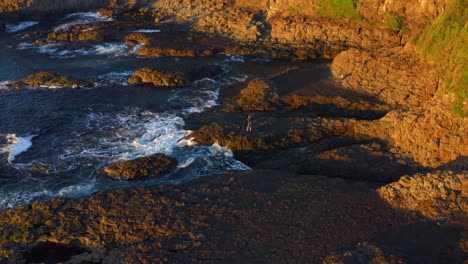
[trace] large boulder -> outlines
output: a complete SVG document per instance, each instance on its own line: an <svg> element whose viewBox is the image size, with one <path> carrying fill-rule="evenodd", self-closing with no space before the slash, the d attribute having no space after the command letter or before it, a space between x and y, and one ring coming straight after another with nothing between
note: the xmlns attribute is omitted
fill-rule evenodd
<svg viewBox="0 0 468 264"><path fill-rule="evenodd" d="M135 84L139 85L146 84L151 84L155 86L168 87L178 87L188 85L189 81L186 76L180 73L175 73L161 72L153 69L147 68L143 68L136 71L128 80L128 84Z"/></svg>
<svg viewBox="0 0 468 264"><path fill-rule="evenodd" d="M109 166L104 168L100 173L114 179L135 180L140 180L156 175L163 175L168 173L174 169L177 164L177 160L173 158L167 156L163 154L158 153L150 156L138 158L137 159L121 162L114 163Z"/></svg>
<svg viewBox="0 0 468 264"><path fill-rule="evenodd" d="M92 80L86 80L73 78L66 76L60 76L55 73L47 72L41 72L34 74L30 75L23 79L13 84L17 88L22 88L23 86L36 87L44 87L42 86L51 87L63 87L78 88L89 87L93 85Z"/></svg>
<svg viewBox="0 0 468 264"><path fill-rule="evenodd" d="M272 87L265 81L261 79L255 79L250 81L246 87L241 90L239 94L236 98L234 105L230 105L229 107L244 111L270 111L277 110L277 106L279 105L279 96L275 89Z"/></svg>

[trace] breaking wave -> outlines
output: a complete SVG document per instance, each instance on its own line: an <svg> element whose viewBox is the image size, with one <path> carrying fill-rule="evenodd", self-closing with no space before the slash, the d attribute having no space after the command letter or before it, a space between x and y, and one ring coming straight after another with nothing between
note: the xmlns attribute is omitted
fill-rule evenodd
<svg viewBox="0 0 468 264"><path fill-rule="evenodd" d="M132 32L141 33L157 33L161 32L161 30L155 29L138 29L140 30L136 30Z"/></svg>
<svg viewBox="0 0 468 264"><path fill-rule="evenodd" d="M80 13L75 13L67 15L66 17L61 20L67 23L65 23L60 25L54 28L54 32L57 32L66 31L71 27L77 25L83 25L102 22L108 22L113 21L113 19L109 17L100 15L101 14L90 12L78 12Z"/></svg>
<svg viewBox="0 0 468 264"><path fill-rule="evenodd" d="M124 56L128 55L132 53L129 48L129 46L124 43L118 43L110 42L106 43L88 46L84 46L74 49L67 48L64 44L60 43L45 44L39 45L32 43L20 43L17 49L34 49L38 53L43 54L47 54L54 58L62 58L60 59L72 58L80 56Z"/></svg>
<svg viewBox="0 0 468 264"><path fill-rule="evenodd" d="M34 21L23 21L25 22L21 22L13 24L7 24L6 27L6 31L10 33L13 33L21 31L36 25L40 22Z"/></svg>
<svg viewBox="0 0 468 264"><path fill-rule="evenodd" d="M7 142L6 146L0 148L0 153L5 153L9 154L7 159L9 163L13 162L19 154L20 154L28 150L32 145L32 140L35 136L36 135L31 135L20 137L15 134L7 134L6 137Z"/></svg>

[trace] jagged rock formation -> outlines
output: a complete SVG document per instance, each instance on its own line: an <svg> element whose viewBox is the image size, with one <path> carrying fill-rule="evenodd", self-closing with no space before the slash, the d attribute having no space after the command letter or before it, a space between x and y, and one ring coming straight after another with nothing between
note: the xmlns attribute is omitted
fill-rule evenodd
<svg viewBox="0 0 468 264"><path fill-rule="evenodd" d="M437 172L425 174L418 174L410 176L404 176L397 182L389 184L380 188L378 192L383 199L396 208L416 211L429 218L437 221L444 220L452 220L465 221L468 214L468 171L464 171L457 173L450 171L437 171Z"/></svg>
<svg viewBox="0 0 468 264"><path fill-rule="evenodd" d="M235 98L235 103L228 108L238 109L242 111L269 111L276 110L279 103L279 96L275 89L263 80L259 79L256 79L249 82L246 87L241 90L238 97Z"/></svg>
<svg viewBox="0 0 468 264"><path fill-rule="evenodd" d="M430 99L438 89L440 74L434 66L429 65L421 60L414 50L399 48L371 51L369 52L352 49L342 53L334 59L331 68L334 76L338 78L342 85L346 88L362 92L374 97L379 100L387 103L394 108L403 109L419 106Z"/></svg>
<svg viewBox="0 0 468 264"><path fill-rule="evenodd" d="M104 262L114 260L123 263L172 263L182 261L192 263L205 263L214 259L218 263L252 261L282 263L284 259L302 263L318 263L329 252L352 246L375 237L378 233L401 228L406 224L417 221L417 217L397 211L384 204L376 194L365 186L336 179L306 175L302 176L274 171L258 171L254 172L231 172L217 176L203 177L187 184L129 188L95 193L88 197L73 199L56 198L49 202L35 202L28 208L19 208L0 212L0 247L11 256L9 260L20 262L36 256L32 262L46 262L45 248L73 248L65 256L74 261L98 259ZM449 250L446 246L435 253L441 254ZM434 231L428 229L425 236L430 237Z"/></svg>
<svg viewBox="0 0 468 264"><path fill-rule="evenodd" d="M26 87L38 88L43 87L59 87L80 88L89 87L93 86L93 80L88 80L73 78L66 76L60 76L55 73L49 72L38 72L40 73L33 74L28 76L23 79L11 84L12 89L18 89Z"/></svg>
<svg viewBox="0 0 468 264"><path fill-rule="evenodd" d="M406 2L386 0L360 0L358 3L358 10L366 19L373 20L387 21L396 17L401 17L407 25L414 25L419 26L424 25L438 16L443 12L445 5L448 1L446 0L432 0L414 1Z"/></svg>
<svg viewBox="0 0 468 264"><path fill-rule="evenodd" d="M155 154L153 155L139 158L132 160L121 162L117 162L110 165L104 168L101 173L109 177L114 179L135 180L141 180L151 176L158 175L162 175L166 174L171 171L175 168L177 164L177 160L173 158L168 157L163 154Z"/></svg>
<svg viewBox="0 0 468 264"><path fill-rule="evenodd" d="M462 262L468 250L466 240L468 140L464 134L468 129L468 119L456 118L449 107L454 97L435 93L443 84L439 70L422 60L409 42L416 32L441 13L447 0L412 1L360 0L357 7L361 15L372 22L317 17L321 1L285 0L269 1L191 0L123 1L93 1L109 7L100 11L118 18L165 26L168 32L152 36L136 33L127 34L127 44L142 46L136 53L142 56L211 56L219 52L280 58L334 58L331 68L333 77L320 85L311 84L285 89L273 81L293 71L254 80L233 92L229 107L208 117L196 116L186 120L197 143L210 145L216 142L233 150L237 157L256 170L252 172L238 172L205 178L180 186L141 187L103 192L75 200L58 199L0 213L0 255L13 254L13 260L46 260L30 257L47 247L70 251L70 257L89 261L88 252L101 261L119 260L124 262L239 262L244 260L274 263L280 263L287 259L293 262L360 263L412 263L416 254L418 262ZM192 76L165 75L151 69L140 69L128 82L137 84L148 83L159 86L178 86L193 80ZM143 158L143 165L136 162L116 164L107 169L109 174L130 179L151 174L161 168ZM90 2L67 1L54 7L54 1L43 1L51 6L44 8L34 2L2 1L0 11L66 9L76 4L75 8L89 8ZM49 41L101 41L103 29L82 36L68 31L49 35ZM24 84L43 85L59 78L48 73L22 80ZM241 111L255 111L253 132L245 133L245 114ZM307 174L321 174L327 176L372 182L372 189L365 182L353 183ZM407 238L412 242L397 250L392 245L402 243ZM448 221L449 225L427 222L421 224L421 220ZM140 6L145 8L128 11L129 7ZM73 83L68 79L51 83ZM300 176L279 170L298 172ZM422 234L429 240L419 241Z"/></svg>
<svg viewBox="0 0 468 264"><path fill-rule="evenodd" d="M408 263L400 257L399 257L390 253L388 253L388 249L384 249L372 243L365 242L363 243L359 243L355 249L342 253L338 253L328 256L324 259L323 264L357 264L361 263L382 264L403 264Z"/></svg>
<svg viewBox="0 0 468 264"><path fill-rule="evenodd" d="M147 68L143 68L136 71L128 80L128 84L151 84L155 86L164 87L177 87L184 86L189 84L189 80L183 74L177 73L166 73L162 72L152 69Z"/></svg>
<svg viewBox="0 0 468 264"><path fill-rule="evenodd" d="M358 125L355 129L357 134L367 133L371 138L376 136L388 142L395 148L395 151L411 158L425 166L435 168L442 166L455 166L455 168L466 168L468 165L466 158L468 155L468 139L460 134L461 131L467 131L468 127L468 120L455 117L453 112L444 104L441 98L434 98L429 101L419 108L414 108L409 111L402 111L396 110L389 113L382 119L374 123L371 127L367 127Z"/></svg>

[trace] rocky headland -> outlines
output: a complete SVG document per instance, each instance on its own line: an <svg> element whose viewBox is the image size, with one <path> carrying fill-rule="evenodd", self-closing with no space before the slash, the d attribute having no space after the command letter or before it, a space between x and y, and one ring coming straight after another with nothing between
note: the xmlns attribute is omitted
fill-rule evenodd
<svg viewBox="0 0 468 264"><path fill-rule="evenodd" d="M317 83L307 77L307 71L297 66L271 74L263 74L221 91L218 106L202 114L185 116L186 127L194 132L190 136L198 144L227 146L238 159L253 169L207 176L179 185L139 187L102 191L86 197L74 199L54 199L0 212L0 261L14 263L234 263L465 263L468 252L468 158L466 78L466 50L454 50L466 45L465 18L466 3L458 0L412 1L408 2L375 0L344 1L343 7L321 0L242 1L183 0L135 1L4 1L0 2L0 14L12 21L18 15L98 8L101 14L112 16L113 22L68 28L64 31L33 34L24 37L43 42L96 42L119 39L136 48L139 56L203 57L223 53L274 59L330 59L330 77ZM111 176L131 179L163 173L174 168L176 162L168 157L159 157L114 164L103 170ZM215 68L183 73L164 73L154 69L139 69L130 79L130 83L173 87L182 86L207 74L219 74ZM82 82L48 73L39 73L18 82L27 85ZM461 33L455 44L446 36L437 44L429 35L444 27L445 23L457 23ZM154 36L131 31L141 25L161 29L163 34ZM253 114L253 132L245 132L246 113ZM438 45L441 55L431 45Z"/></svg>

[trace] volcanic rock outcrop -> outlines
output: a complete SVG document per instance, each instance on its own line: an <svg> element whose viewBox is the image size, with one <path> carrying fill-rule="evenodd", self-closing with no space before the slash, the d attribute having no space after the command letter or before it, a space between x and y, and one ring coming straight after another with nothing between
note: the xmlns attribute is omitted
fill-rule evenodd
<svg viewBox="0 0 468 264"><path fill-rule="evenodd" d="M326 1L285 0L281 1L216 0L146 1L123 0L100 3L108 7L104 13L126 22L144 20L145 25L160 26L167 30L156 34L129 33L132 29L116 22L127 44L140 48L135 52L141 56L212 56L220 53L250 55L269 58L334 59L325 81L318 82L306 74L297 74L297 68L284 69L272 74L257 73L245 83L220 90L221 105L204 113L186 116L185 123L196 143L210 145L217 143L231 149L236 157L254 170L205 177L176 186L137 187L99 192L88 197L73 199L60 198L0 212L0 257L15 262L47 262L35 256L45 248L66 249L70 259L85 262L121 262L125 263L176 262L201 263L212 262L321 263L464 263L468 249L467 215L468 119L456 116L451 108L456 95L439 92L447 85L442 67L421 58L419 48L411 43L420 32L443 12L448 0L408 1L364 0L347 2L356 16L323 14L331 10ZM159 155L114 164L102 170L111 177L133 180L171 171L176 165L176 160ZM200 75L195 70L184 75L165 73L145 68L136 71L128 83L173 87L186 85ZM30 86L69 82L49 73L39 73L20 82ZM36 6L35 1L3 1L0 10L52 10ZM51 34L49 41L102 40L98 31L86 36ZM253 131L245 132L245 111L253 112ZM65 1L63 9L76 1ZM85 8L88 0L76 7ZM212 76L223 74L214 70Z"/></svg>
<svg viewBox="0 0 468 264"><path fill-rule="evenodd" d="M147 68L143 68L136 71L128 80L128 84L151 84L155 86L166 87L178 87L188 85L189 81L183 74L179 73L172 73L162 72L152 69Z"/></svg>
<svg viewBox="0 0 468 264"><path fill-rule="evenodd" d="M465 170L458 173L450 171L437 171L432 173L422 174L417 174L410 176L404 176L398 181L382 187L377 191L383 199L396 208L416 211L429 218L439 221L448 219L462 221L466 220L468 213L468 171Z"/></svg>
<svg viewBox="0 0 468 264"><path fill-rule="evenodd" d="M241 90L238 96L233 103L229 108L237 109L243 111L271 111L276 110L278 105L280 102L278 93L268 83L260 79L256 79L249 82L246 87Z"/></svg>
<svg viewBox="0 0 468 264"><path fill-rule="evenodd" d="M89 87L93 86L93 81L89 80L74 78L66 76L59 76L58 74L50 72L38 72L40 73L33 74L12 84L12 88L17 89L28 87L36 88L47 87L57 88L57 87L80 88Z"/></svg>
<svg viewBox="0 0 468 264"><path fill-rule="evenodd" d="M168 173L173 170L176 166L178 161L173 158L168 157L163 154L155 154L153 155L139 158L132 160L114 163L109 166L104 168L101 173L109 177L114 179L135 180L142 180L151 176L158 175L163 175Z"/></svg>

